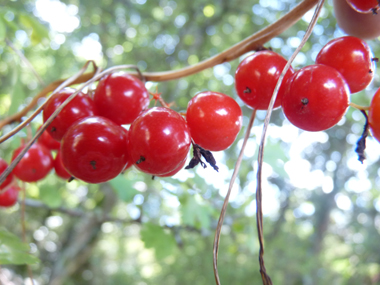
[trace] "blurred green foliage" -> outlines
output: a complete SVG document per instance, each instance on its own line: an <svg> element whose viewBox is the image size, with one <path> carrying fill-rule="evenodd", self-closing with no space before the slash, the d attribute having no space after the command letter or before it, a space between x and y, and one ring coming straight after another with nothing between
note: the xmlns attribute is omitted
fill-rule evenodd
<svg viewBox="0 0 380 285"><path fill-rule="evenodd" d="M242 107L244 115L244 126L234 145L224 152L215 153L220 172L198 166L195 170L183 170L173 178L152 178L132 168L107 184L90 185L77 181L66 183L51 173L44 181L25 185L27 196L26 216L27 236L32 255L27 254L28 245L21 242L20 205L7 209L1 209L0 222L7 231L0 230L0 252L1 276L10 275L14 282L20 276L27 278L26 263L32 264L33 275L38 284L210 284L215 281L212 266L212 248L215 228L251 111L238 99L234 90L233 78L239 59L178 80L147 84L151 91L159 90L167 102L175 102L174 110L184 111L190 98L200 91L211 90L225 93L235 98ZM31 100L43 87L22 60L5 42L6 37L26 57L46 83L74 75L88 59L93 59L103 68L124 64L137 64L142 71L174 70L196 63L220 52L276 20L300 1L291 0L213 1L135 0L129 1L55 0L0 1L0 119L15 112ZM380 151L378 141L368 138L367 160L363 166L356 159L355 144L362 131L364 119L358 110L349 109L344 119L336 127L321 133L300 132L287 122L281 110L274 110L265 153L263 195L266 269L275 284L377 284L380 279L380 201L379 196L380 174L378 170ZM222 284L260 284L257 235L255 222L256 156L265 112L259 111L227 212L222 232L218 265ZM312 63L320 48L331 39L344 34L337 28L330 1L326 1L322 15L310 39L293 64L295 69ZM298 23L265 45L288 58L300 42L311 16L309 11ZM0 145L0 156L10 162L12 152L27 135L24 131ZM374 82L365 91L352 95L351 101L366 106L380 83L378 70ZM380 45L378 39L369 42L375 56L380 57ZM41 124L43 118L37 117L32 124L32 132ZM3 128L2 133L8 132L15 124Z"/></svg>

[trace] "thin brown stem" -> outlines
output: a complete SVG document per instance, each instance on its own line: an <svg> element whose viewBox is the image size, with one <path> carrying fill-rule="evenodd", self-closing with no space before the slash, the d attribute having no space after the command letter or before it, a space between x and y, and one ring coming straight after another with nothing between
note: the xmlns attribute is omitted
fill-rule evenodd
<svg viewBox="0 0 380 285"><path fill-rule="evenodd" d="M361 106L356 104L352 102L350 102L349 105L350 106L357 109L361 111L365 111L370 109L370 106Z"/></svg>
<svg viewBox="0 0 380 285"><path fill-rule="evenodd" d="M217 285L220 285L220 281L217 266L218 253L220 237L222 227L229 200L230 194L237 176L240 168L244 153L245 148L253 125L256 114L255 108L252 112L246 131L241 149L237 160L235 166L230 182L226 197L225 198L219 218L217 226L215 233L213 248L213 266L215 279Z"/></svg>
<svg viewBox="0 0 380 285"><path fill-rule="evenodd" d="M264 152L264 148L267 130L275 101L280 87L284 77L294 59L307 41L311 34L314 27L317 22L320 13L324 4L324 0L319 0L318 4L315 11L312 19L302 40L300 44L290 58L283 70L279 78L272 96L265 119L259 148L258 159L257 181L256 198L256 222L257 226L259 243L260 247L259 256L260 271L262 279L264 285L271 285L272 282L268 274L267 274L264 262L264 238L263 223L262 200L262 169Z"/></svg>
<svg viewBox="0 0 380 285"><path fill-rule="evenodd" d="M195 74L203 70L228 61L234 60L248 51L255 50L271 39L279 35L293 25L309 10L319 1L317 0L304 0L281 18L275 22L217 55L193 65L178 70L174 70L159 72L150 72L142 73L138 70L134 73L131 72L131 74L137 75L145 81L153 81L157 82L177 79ZM26 115L37 103L38 99L45 96L52 91L63 82L66 80L60 80L50 84L43 90L21 111L1 121L0 122L0 130L7 124L20 120L21 117ZM77 80L71 84L83 83L93 77L93 73L91 74L84 74L76 79Z"/></svg>

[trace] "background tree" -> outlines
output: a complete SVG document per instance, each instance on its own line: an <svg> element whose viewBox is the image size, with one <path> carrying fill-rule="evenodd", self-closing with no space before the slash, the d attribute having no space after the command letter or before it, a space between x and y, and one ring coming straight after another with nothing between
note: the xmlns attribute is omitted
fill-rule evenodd
<svg viewBox="0 0 380 285"><path fill-rule="evenodd" d="M219 169L217 174L211 167L183 170L173 177L156 179L132 169L108 183L95 185L74 181L68 183L51 174L41 182L26 184L26 239L38 261L19 251L22 237L21 204L1 211L0 252L0 281L21 284L29 277L25 263L30 263L36 284L210 284L215 281L212 266L212 244L217 220L251 112L237 96L234 87L234 73L240 60L233 60L184 78L157 83L146 82L151 91L159 90L166 102L174 102L173 109L184 112L189 100L200 91L211 90L225 93L236 99L244 113L243 128L234 145L224 152L214 153ZM0 117L4 118L22 108L48 83L74 75L90 58L103 68L124 64L137 64L141 71L175 70L193 64L217 54L278 19L301 1L200 1L144 1L90 1L26 0L22 1L2 1L0 11ZM287 122L280 108L273 113L265 151L263 201L266 249L266 265L274 284L376 284L380 277L380 248L378 244L380 221L379 178L378 166L380 155L379 143L370 137L367 141L367 160L362 166L353 150L363 128L364 118L360 112L351 107L338 125L326 131L314 133L300 131ZM265 111L258 111L238 177L233 189L222 232L218 263L221 282L228 284L255 284L261 282L258 263L258 246L255 222L256 159ZM313 63L319 50L331 39L344 35L336 25L331 1L327 1L312 35L292 65L295 69ZM309 10L298 23L264 45L288 58L300 43L312 15ZM0 156L9 162L13 151L30 130L33 134L42 122L41 115L28 128L0 145ZM378 70L374 82L364 91L352 95L351 100L360 105L368 105L380 82ZM379 39L368 42L376 56L380 55ZM2 128L2 134L9 132L16 123ZM11 232L17 236L13 243L7 242ZM20 54L29 61L37 76Z"/></svg>

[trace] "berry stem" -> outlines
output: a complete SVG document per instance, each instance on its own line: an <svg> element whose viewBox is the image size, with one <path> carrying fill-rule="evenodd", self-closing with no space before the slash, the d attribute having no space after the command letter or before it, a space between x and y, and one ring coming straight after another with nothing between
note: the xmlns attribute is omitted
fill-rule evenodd
<svg viewBox="0 0 380 285"><path fill-rule="evenodd" d="M356 104L352 102L350 102L349 105L350 106L357 109L361 111L365 111L370 109L370 106L361 106Z"/></svg>

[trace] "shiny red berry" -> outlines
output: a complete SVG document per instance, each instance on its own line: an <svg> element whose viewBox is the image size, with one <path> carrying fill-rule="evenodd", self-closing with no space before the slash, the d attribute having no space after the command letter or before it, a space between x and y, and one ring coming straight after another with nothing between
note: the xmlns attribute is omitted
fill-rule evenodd
<svg viewBox="0 0 380 285"><path fill-rule="evenodd" d="M235 78L235 85L238 96L249 106L255 109L262 110L266 110L268 107L279 77L287 62L282 56L272 51L264 50L255 53L245 58L239 65L236 71ZM291 77L294 72L291 67L286 74L275 101L274 108L279 107L281 104L282 97L285 90L286 81Z"/></svg>
<svg viewBox="0 0 380 285"><path fill-rule="evenodd" d="M72 124L77 121L83 118L93 116L96 114L95 106L91 98L87 95L80 92L70 103L63 108L63 109L47 128L47 130L49 133L55 140L60 141L65 133ZM69 96L73 94L77 90L70 88L66 88L61 91L55 94L50 98L45 107L43 113L43 117L44 123L52 114Z"/></svg>
<svg viewBox="0 0 380 285"><path fill-rule="evenodd" d="M380 142L380 87L376 92L372 99L368 115L369 124L373 137Z"/></svg>
<svg viewBox="0 0 380 285"><path fill-rule="evenodd" d="M18 197L18 196L20 189L17 185L10 185L6 191L1 193L0 194L0 207L10 207L16 204Z"/></svg>
<svg viewBox="0 0 380 285"><path fill-rule="evenodd" d="M38 142L42 144L46 147L51 150L58 150L60 147L60 142L52 138L52 137L46 129L41 135L38 140ZM40 129L39 127L38 131Z"/></svg>
<svg viewBox="0 0 380 285"><path fill-rule="evenodd" d="M160 175L156 175L156 176L161 177L169 177L173 176L179 172L179 171L183 169L186 163L186 159L181 163L173 170L165 174Z"/></svg>
<svg viewBox="0 0 380 285"><path fill-rule="evenodd" d="M13 171L15 176L22 181L29 182L34 182L38 181L42 179L49 173L53 166L53 159L49 149L48 149L43 145L39 143L34 143L31 147L16 166ZM22 145L14 151L12 158L13 161L19 153L24 149L24 145Z"/></svg>
<svg viewBox="0 0 380 285"><path fill-rule="evenodd" d="M374 78L375 66L372 61L372 54L370 49L366 42L356 37L348 36L336 38L326 44L321 50L317 56L316 61L317 64L323 64L335 68L343 77L346 81L350 89L351 93L356 93L366 88Z"/></svg>
<svg viewBox="0 0 380 285"><path fill-rule="evenodd" d="M132 124L130 128L130 150L132 160L137 168L142 171L154 175L160 175L168 173L172 171L180 165L186 157L189 151L191 142L190 133L186 121L176 112L170 109L162 107L155 107L143 112Z"/></svg>
<svg viewBox="0 0 380 285"><path fill-rule="evenodd" d="M0 189L3 189L11 183L13 179L13 173L11 172L6 178L2 184L0 185ZM1 157L0 160L0 174L2 174L8 166L8 163L4 160Z"/></svg>
<svg viewBox="0 0 380 285"><path fill-rule="evenodd" d="M61 152L63 165L70 174L74 177L89 183L99 183L107 181L117 176L124 168L128 160L129 154L128 154L126 130L109 119L103 117L95 116L82 119L71 126L64 136L61 143Z"/></svg>
<svg viewBox="0 0 380 285"><path fill-rule="evenodd" d="M292 124L301 129L309 131L320 131L328 129L337 124L345 113L349 103L349 90L347 84L338 71L331 67L317 64L304 67L297 71L289 84L286 92L283 97L282 106L285 115Z"/></svg>
<svg viewBox="0 0 380 285"><path fill-rule="evenodd" d="M100 115L108 118L118 124L131 124L143 110L147 108L149 104L149 94L144 84L139 79L124 72L118 72L107 75L100 80L94 94L94 102Z"/></svg>
<svg viewBox="0 0 380 285"><path fill-rule="evenodd" d="M233 143L241 128L242 124L242 112L240 107L233 98L221 93L206 91L198 94L189 101L186 114L186 119L190 130L191 136L195 143L199 145L203 148L212 151L220 151L226 149Z"/></svg>
<svg viewBox="0 0 380 285"><path fill-rule="evenodd" d="M71 178L71 176L67 171L63 165L61 157L61 152L60 150L58 151L53 163L56 175L61 178L66 180L70 178Z"/></svg>

